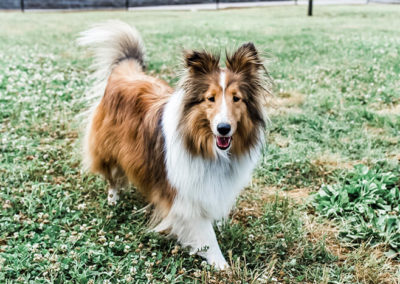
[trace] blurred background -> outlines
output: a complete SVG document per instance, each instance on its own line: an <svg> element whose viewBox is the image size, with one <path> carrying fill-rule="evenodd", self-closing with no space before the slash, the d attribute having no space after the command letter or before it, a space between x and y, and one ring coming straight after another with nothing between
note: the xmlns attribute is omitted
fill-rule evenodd
<svg viewBox="0 0 400 284"><path fill-rule="evenodd" d="M246 5L263 5L263 2L270 2L270 5L284 4L288 4L292 3L297 4L305 4L314 1L304 0L250 0L246 1L238 0L2 0L0 3L0 9L19 9L23 10L40 9L128 9L132 7L140 7L166 5L211 4L217 5L220 3L240 3L241 6L248 4ZM400 3L400 0L318 0L314 0L315 3L322 4L359 4L372 2L383 3ZM210 7L210 5L204 6L202 7ZM194 6L198 8L203 6Z"/></svg>

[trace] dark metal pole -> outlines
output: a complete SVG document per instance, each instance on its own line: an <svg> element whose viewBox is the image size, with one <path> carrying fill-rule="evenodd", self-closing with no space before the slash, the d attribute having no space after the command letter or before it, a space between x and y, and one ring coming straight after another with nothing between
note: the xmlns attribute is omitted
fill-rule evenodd
<svg viewBox="0 0 400 284"><path fill-rule="evenodd" d="M129 10L129 0L126 0L125 4L126 10Z"/></svg>
<svg viewBox="0 0 400 284"><path fill-rule="evenodd" d="M219 0L216 0L216 8L218 11L219 7Z"/></svg>
<svg viewBox="0 0 400 284"><path fill-rule="evenodd" d="M308 16L312 16L313 4L313 0L309 0L308 9Z"/></svg>
<svg viewBox="0 0 400 284"><path fill-rule="evenodd" d="M20 0L21 11L24 12L25 9L24 4L24 0Z"/></svg>

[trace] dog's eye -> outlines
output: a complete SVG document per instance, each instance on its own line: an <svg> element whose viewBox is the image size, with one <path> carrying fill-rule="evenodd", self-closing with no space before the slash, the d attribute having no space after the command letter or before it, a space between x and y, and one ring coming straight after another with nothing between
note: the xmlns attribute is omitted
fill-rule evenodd
<svg viewBox="0 0 400 284"><path fill-rule="evenodd" d="M215 102L215 97L211 96L213 97L210 97L207 99L211 102Z"/></svg>
<svg viewBox="0 0 400 284"><path fill-rule="evenodd" d="M236 102L240 101L240 98L236 96L233 96L233 101Z"/></svg>

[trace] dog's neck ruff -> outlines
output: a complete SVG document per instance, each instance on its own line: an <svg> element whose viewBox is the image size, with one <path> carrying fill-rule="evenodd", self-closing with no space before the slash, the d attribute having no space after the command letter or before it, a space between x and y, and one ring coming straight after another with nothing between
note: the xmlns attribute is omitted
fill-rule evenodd
<svg viewBox="0 0 400 284"><path fill-rule="evenodd" d="M205 159L200 156L193 156L185 147L181 133L179 133L179 123L182 112L182 103L184 95L183 90L179 90L174 93L165 107L162 119L162 127L165 140L165 158L167 177L171 185L175 188L177 193L173 204L170 213L190 218L203 217L217 220L226 217L234 204L236 198L242 189L249 184L251 178L252 172L256 165L260 155L264 139L262 129L259 130L258 144L249 150L249 152L240 157L228 156L227 151L215 149L217 158L213 160Z"/></svg>

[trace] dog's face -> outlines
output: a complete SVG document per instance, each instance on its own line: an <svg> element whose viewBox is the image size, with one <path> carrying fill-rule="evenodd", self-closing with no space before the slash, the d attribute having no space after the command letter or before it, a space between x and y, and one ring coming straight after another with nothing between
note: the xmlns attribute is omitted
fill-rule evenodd
<svg viewBox="0 0 400 284"><path fill-rule="evenodd" d="M239 85L233 73L226 70L220 70L219 75L218 82L211 82L209 88L204 95L205 101L204 106L207 119L210 123L211 129L215 137L217 147L222 150L227 150L231 145L233 135L236 131L238 122L241 121L243 116L246 115L246 107L243 101L243 95L240 91Z"/></svg>
<svg viewBox="0 0 400 284"><path fill-rule="evenodd" d="M243 44L233 55L227 55L226 68L222 69L219 66L219 57L206 52L191 51L185 54L185 66L188 71L183 83L184 95L183 113L180 125L184 137L185 145L190 152L195 155L200 155L207 158L214 158L217 153L224 154L228 152L234 155L240 155L244 153L257 143L260 133L260 128L264 127L261 99L265 95L266 87L263 83L263 74L264 68L253 43Z"/></svg>

